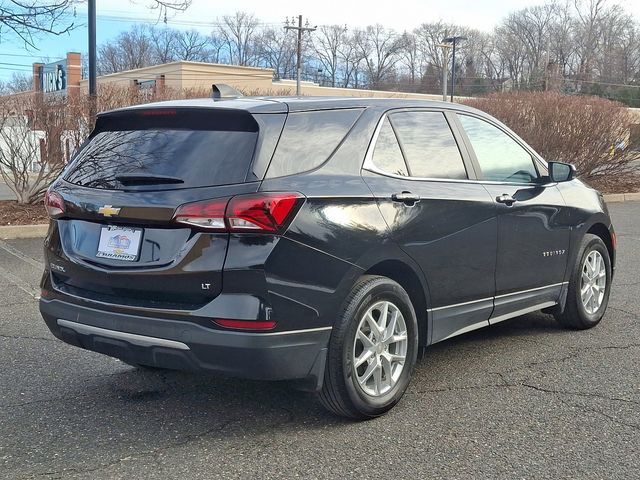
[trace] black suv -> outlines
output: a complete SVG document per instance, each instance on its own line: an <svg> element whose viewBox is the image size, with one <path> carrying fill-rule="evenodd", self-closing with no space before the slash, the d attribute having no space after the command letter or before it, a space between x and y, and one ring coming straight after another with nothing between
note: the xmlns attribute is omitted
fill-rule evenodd
<svg viewBox="0 0 640 480"><path fill-rule="evenodd" d="M115 357L137 366L209 371L254 379L294 381L299 388L317 392L322 403L336 413L357 419L382 415L399 401L409 382L419 349L448 338L540 309L553 314L563 326L580 329L596 326L607 308L617 240L602 196L575 178L571 165L545 161L504 125L482 112L456 104L400 99L308 98L246 98L218 101L211 99L162 102L101 113L92 134L48 192L45 203L52 221L45 242L46 263L39 309L53 334L67 343Z"/></svg>

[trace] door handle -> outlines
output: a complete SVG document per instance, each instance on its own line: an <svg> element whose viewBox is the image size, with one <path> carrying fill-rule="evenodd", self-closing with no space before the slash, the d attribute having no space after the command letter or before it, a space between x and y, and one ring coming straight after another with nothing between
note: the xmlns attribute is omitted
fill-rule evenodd
<svg viewBox="0 0 640 480"><path fill-rule="evenodd" d="M391 199L395 202L399 202L403 203L408 206L412 206L419 202L421 198L419 195L411 194L413 193L406 191L401 192L403 193L395 193L391 195Z"/></svg>
<svg viewBox="0 0 640 480"><path fill-rule="evenodd" d="M502 203L508 206L512 206L516 201L511 195L507 194L502 194L495 198L498 203Z"/></svg>

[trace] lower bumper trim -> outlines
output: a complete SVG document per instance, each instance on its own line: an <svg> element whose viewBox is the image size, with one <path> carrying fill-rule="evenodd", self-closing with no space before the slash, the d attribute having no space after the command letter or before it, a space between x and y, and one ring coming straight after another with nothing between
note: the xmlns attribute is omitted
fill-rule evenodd
<svg viewBox="0 0 640 480"><path fill-rule="evenodd" d="M181 350L190 350L189 346L182 342L154 337L117 331L79 323L62 319L57 319L57 324L61 327L69 328L82 335L97 335L103 337L111 338L119 340L123 340L131 344L143 347L163 347Z"/></svg>

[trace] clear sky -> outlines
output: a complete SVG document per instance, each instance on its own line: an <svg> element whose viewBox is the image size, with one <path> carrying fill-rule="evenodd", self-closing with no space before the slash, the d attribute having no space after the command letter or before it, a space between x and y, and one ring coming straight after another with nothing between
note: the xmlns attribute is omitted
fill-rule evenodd
<svg viewBox="0 0 640 480"><path fill-rule="evenodd" d="M350 27L359 27L377 23L399 30L410 30L422 23L440 20L489 31L509 12L528 6L544 3L544 0L394 0L390 2L377 1L319 0L295 3L278 0L239 0L224 3L210 0L193 0L192 5L186 12L170 15L168 19L168 25L175 28L188 29L195 28L205 33L210 32L217 17L240 10L255 14L263 23L281 25L286 17L301 14L313 25L330 24L345 24ZM62 36L42 35L37 42L38 50L28 50L16 39L3 37L0 47L0 79L8 79L12 71L31 72L31 63L38 61L51 61L63 58L67 51L77 51L83 53L87 51L86 4L77 6L76 23L79 27L69 34ZM149 9L150 0L98 0L97 38L99 44L117 35L120 31L127 30L137 22L152 24L158 21L157 12ZM636 17L640 20L640 0L621 0L616 2Z"/></svg>

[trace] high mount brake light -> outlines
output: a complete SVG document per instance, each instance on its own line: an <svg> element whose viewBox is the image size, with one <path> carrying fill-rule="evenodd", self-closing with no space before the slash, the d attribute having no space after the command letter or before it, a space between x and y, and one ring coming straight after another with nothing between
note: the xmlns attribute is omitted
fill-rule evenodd
<svg viewBox="0 0 640 480"><path fill-rule="evenodd" d="M62 215L65 211L65 206L64 201L61 195L53 190L49 189L45 195L44 203L47 213L50 218L56 218Z"/></svg>
<svg viewBox="0 0 640 480"><path fill-rule="evenodd" d="M275 233L280 232L295 213L304 200L304 196L298 193L265 192L261 193L235 196L231 198L222 198L186 204L178 207L174 215L174 220L178 223L199 227L208 231L251 232L264 232Z"/></svg>
<svg viewBox="0 0 640 480"><path fill-rule="evenodd" d="M174 109L149 109L147 110L142 110L140 113L141 116L175 116L178 112Z"/></svg>

